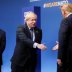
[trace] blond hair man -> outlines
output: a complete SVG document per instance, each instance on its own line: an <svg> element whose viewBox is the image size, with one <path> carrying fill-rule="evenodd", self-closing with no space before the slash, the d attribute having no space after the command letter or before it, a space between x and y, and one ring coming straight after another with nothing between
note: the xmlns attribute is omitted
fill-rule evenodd
<svg viewBox="0 0 72 72"><path fill-rule="evenodd" d="M36 27L37 16L34 12L30 11L28 12L24 15L25 19L23 20L25 20L25 24L18 27L16 34L16 45L14 53L11 60L11 66L12 72L35 72L36 65L37 61L37 51L35 50L39 49L44 50L46 49L46 46L43 44L41 44L42 36L42 30Z"/></svg>
<svg viewBox="0 0 72 72"><path fill-rule="evenodd" d="M61 9L62 14L64 18L61 23L61 25L59 31L59 43L58 56L57 62L58 62L57 72L72 72L72 4L65 4L60 7Z"/></svg>

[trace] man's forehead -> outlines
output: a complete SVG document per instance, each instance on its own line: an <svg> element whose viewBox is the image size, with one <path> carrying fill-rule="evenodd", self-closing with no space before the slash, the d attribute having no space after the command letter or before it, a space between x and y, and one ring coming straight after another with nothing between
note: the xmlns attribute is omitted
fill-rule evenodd
<svg viewBox="0 0 72 72"><path fill-rule="evenodd" d="M35 17L30 17L30 19L38 19Z"/></svg>
<svg viewBox="0 0 72 72"><path fill-rule="evenodd" d="M35 17L35 14L29 14L30 17Z"/></svg>

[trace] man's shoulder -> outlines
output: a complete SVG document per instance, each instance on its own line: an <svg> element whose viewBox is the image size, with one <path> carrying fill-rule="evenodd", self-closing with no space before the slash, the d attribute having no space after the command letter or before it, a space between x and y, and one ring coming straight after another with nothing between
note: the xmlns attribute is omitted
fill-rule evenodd
<svg viewBox="0 0 72 72"><path fill-rule="evenodd" d="M24 28L28 26L26 24L22 24L17 27L19 28Z"/></svg>
<svg viewBox="0 0 72 72"><path fill-rule="evenodd" d="M42 32L41 28L35 27L35 32L41 34Z"/></svg>
<svg viewBox="0 0 72 72"><path fill-rule="evenodd" d="M42 31L42 29L38 27L35 27L35 30Z"/></svg>
<svg viewBox="0 0 72 72"><path fill-rule="evenodd" d="M25 23L24 25L20 25L17 27L17 31L22 31L26 28Z"/></svg>
<svg viewBox="0 0 72 72"><path fill-rule="evenodd" d="M5 31L1 29L0 30L0 35L3 34L5 34Z"/></svg>
<svg viewBox="0 0 72 72"><path fill-rule="evenodd" d="M5 33L5 31L1 29L0 28L0 32Z"/></svg>
<svg viewBox="0 0 72 72"><path fill-rule="evenodd" d="M70 14L67 18L68 21L72 21L72 14Z"/></svg>
<svg viewBox="0 0 72 72"><path fill-rule="evenodd" d="M68 24L72 23L72 14L67 17L63 19L61 23L66 24L70 25Z"/></svg>

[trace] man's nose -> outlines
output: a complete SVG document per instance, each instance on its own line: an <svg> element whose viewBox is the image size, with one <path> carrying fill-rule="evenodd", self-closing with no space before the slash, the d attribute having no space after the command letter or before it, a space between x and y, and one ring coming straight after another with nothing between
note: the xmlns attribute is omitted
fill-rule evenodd
<svg viewBox="0 0 72 72"><path fill-rule="evenodd" d="M35 23L36 23L36 21L32 21Z"/></svg>

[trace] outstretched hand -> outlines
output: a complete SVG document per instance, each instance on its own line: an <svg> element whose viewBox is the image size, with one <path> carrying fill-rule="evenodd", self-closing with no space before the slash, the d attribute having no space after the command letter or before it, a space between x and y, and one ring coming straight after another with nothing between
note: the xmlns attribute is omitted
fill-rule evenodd
<svg viewBox="0 0 72 72"><path fill-rule="evenodd" d="M46 50L47 48L45 44L37 44L37 48L42 50Z"/></svg>
<svg viewBox="0 0 72 72"><path fill-rule="evenodd" d="M57 42L56 40L56 45L51 49L54 50L58 50L59 46L58 40Z"/></svg>

